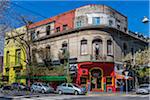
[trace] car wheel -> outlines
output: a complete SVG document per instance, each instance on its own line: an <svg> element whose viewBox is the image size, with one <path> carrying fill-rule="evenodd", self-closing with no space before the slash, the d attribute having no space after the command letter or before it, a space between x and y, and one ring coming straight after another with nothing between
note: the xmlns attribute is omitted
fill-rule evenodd
<svg viewBox="0 0 150 100"><path fill-rule="evenodd" d="M58 92L61 96L62 92L60 89Z"/></svg>
<svg viewBox="0 0 150 100"><path fill-rule="evenodd" d="M43 95L45 92L46 91L42 89L41 93L42 91Z"/></svg>
<svg viewBox="0 0 150 100"><path fill-rule="evenodd" d="M75 91L74 94L77 95L78 95L78 91Z"/></svg>

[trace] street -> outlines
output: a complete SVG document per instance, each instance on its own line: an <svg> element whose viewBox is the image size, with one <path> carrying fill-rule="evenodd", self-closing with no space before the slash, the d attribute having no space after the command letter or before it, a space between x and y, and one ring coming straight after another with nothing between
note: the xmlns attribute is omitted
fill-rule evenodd
<svg viewBox="0 0 150 100"><path fill-rule="evenodd" d="M82 96L67 95L63 95L59 96L58 95L56 96L44 97L40 97L26 98L20 99L23 100L149 100L149 96L147 95L136 95L132 96L134 95L126 96L84 96L80 95Z"/></svg>
<svg viewBox="0 0 150 100"><path fill-rule="evenodd" d="M12 96L4 95L0 94L0 100L149 100L149 97L150 95L144 95L128 94L129 95L123 94L113 94L115 93L109 94L95 94L79 95L60 95L52 93L48 94L31 94L19 96Z"/></svg>

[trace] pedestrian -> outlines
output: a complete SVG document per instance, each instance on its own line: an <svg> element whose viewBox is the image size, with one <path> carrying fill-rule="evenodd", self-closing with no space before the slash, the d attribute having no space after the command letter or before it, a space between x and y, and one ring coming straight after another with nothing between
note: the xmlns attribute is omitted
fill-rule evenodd
<svg viewBox="0 0 150 100"><path fill-rule="evenodd" d="M91 87L90 80L88 80L87 85L88 85L87 90L88 88L87 92L90 93Z"/></svg>
<svg viewBox="0 0 150 100"><path fill-rule="evenodd" d="M120 86L120 92L122 93L124 90L124 83L121 79Z"/></svg>

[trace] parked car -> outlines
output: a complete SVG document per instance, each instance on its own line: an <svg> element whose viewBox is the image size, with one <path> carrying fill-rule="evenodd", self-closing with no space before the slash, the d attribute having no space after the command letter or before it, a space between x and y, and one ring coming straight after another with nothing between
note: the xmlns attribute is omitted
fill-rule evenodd
<svg viewBox="0 0 150 100"><path fill-rule="evenodd" d="M136 89L136 94L149 94L150 92L150 84L142 84L142 86L141 84L137 90Z"/></svg>
<svg viewBox="0 0 150 100"><path fill-rule="evenodd" d="M62 83L61 85L57 87L56 92L60 94L67 93L78 95L79 94L85 94L86 93L86 89L79 86L75 84L71 83Z"/></svg>
<svg viewBox="0 0 150 100"><path fill-rule="evenodd" d="M5 85L7 86L3 86L0 91L3 92L8 90L12 90L12 87L9 85Z"/></svg>
<svg viewBox="0 0 150 100"><path fill-rule="evenodd" d="M26 88L26 86L21 83L12 83L11 85L12 89L25 90Z"/></svg>
<svg viewBox="0 0 150 100"><path fill-rule="evenodd" d="M38 82L39 83L36 83L32 84L31 89L30 87L31 91L32 92L39 92L43 93L54 92L54 88L53 88L47 84Z"/></svg>

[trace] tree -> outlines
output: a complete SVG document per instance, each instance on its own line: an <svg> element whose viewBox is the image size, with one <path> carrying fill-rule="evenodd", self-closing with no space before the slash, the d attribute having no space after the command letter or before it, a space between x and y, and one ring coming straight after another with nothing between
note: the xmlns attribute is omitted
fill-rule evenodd
<svg viewBox="0 0 150 100"><path fill-rule="evenodd" d="M145 66L148 66L149 62L150 48L147 49L146 47L146 49L142 51L140 50L138 51L133 55L130 53L125 56L123 60L125 63L126 61L126 69L131 70L135 73L135 80L137 80L136 83L136 85L141 83L144 82L148 82L149 78L150 70L150 68ZM137 82L138 80L138 84Z"/></svg>
<svg viewBox="0 0 150 100"><path fill-rule="evenodd" d="M58 55L60 62L64 67L66 71L66 78L68 83L71 83L72 81L69 69L69 59L70 57L69 50L65 49L63 49L59 51Z"/></svg>

